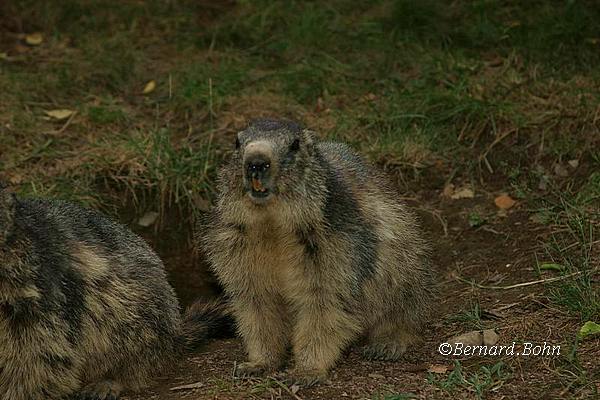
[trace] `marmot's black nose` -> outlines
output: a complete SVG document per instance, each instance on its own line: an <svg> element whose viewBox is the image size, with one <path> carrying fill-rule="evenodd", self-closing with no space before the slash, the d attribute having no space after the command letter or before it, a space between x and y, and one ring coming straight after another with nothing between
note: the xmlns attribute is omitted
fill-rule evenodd
<svg viewBox="0 0 600 400"><path fill-rule="evenodd" d="M246 161L246 167L247 173L249 177L260 178L267 174L270 167L270 161L265 157L260 155L256 155Z"/></svg>

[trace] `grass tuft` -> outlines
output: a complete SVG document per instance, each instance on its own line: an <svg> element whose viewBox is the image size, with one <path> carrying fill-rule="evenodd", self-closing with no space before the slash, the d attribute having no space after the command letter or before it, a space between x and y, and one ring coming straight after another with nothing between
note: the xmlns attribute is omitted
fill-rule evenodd
<svg viewBox="0 0 600 400"><path fill-rule="evenodd" d="M465 370L459 361L455 361L453 370L445 377L439 377L431 373L428 376L428 382L439 387L443 390L450 393L454 393L458 390L465 389L473 393L479 399L483 399L488 392L496 390L510 377L509 367L501 361L491 366L480 366L478 371L472 372Z"/></svg>

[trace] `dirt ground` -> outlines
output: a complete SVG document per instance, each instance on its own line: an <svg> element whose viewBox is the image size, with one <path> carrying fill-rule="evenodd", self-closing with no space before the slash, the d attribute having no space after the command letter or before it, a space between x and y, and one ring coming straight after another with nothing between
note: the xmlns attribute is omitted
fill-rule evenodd
<svg viewBox="0 0 600 400"><path fill-rule="evenodd" d="M510 289L480 289L464 281L473 281L481 285L506 286L540 279L533 268L540 243L550 234L550 228L532 221L525 205L519 204L509 210L507 216L497 216L482 227L474 228L468 223L467 216L474 208L485 215L498 212L493 201L496 193L502 191L502 182L487 185L489 192L476 193L473 199L450 200L441 195L442 178L432 177L407 196L407 200L418 213L435 247L434 260L439 273L441 296L436 316L424 333L422 345L412 349L399 363L368 361L362 358L357 347L352 347L331 373L330 380L319 386L305 389L286 386L277 376L266 379L235 379L232 374L235 363L246 360L243 345L239 339L215 340L200 353L191 355L161 377L145 392L127 396L129 400L154 399L338 399L471 398L507 399L520 398L555 399L564 398L595 398L600 388L598 379L600 351L597 341L580 342L578 350L580 366L592 380L583 386L577 385L563 368L579 325L578 317L554 307L544 294L544 284L538 284ZM479 327L496 329L500 336L498 344L509 345L516 340L517 351L524 343L560 345L560 356L519 356L445 357L437 352L438 345L451 336L469 331L473 326L453 317L476 303L480 305ZM439 382L451 382L456 360L469 384L458 385L450 390L441 390ZM465 371L489 367L502 364L502 374L487 380ZM173 275L184 274L195 266L188 265L179 271L176 258L166 261ZM478 393L478 387L479 379L485 382L484 392ZM430 372L432 368L446 372L440 374Z"/></svg>

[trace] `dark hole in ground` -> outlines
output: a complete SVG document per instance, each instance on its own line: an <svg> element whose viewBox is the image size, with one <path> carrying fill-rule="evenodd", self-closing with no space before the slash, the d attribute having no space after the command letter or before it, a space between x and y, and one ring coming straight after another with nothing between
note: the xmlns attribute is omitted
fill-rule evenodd
<svg viewBox="0 0 600 400"><path fill-rule="evenodd" d="M164 218L159 229L152 227L145 228L138 225L137 220L142 213L131 211L126 218L121 218L130 228L145 239L161 258L165 266L169 281L176 293L182 308L187 307L197 300L208 300L219 296L222 291L204 258L195 248L193 241L193 229L188 217L184 217L178 212L168 212ZM133 219L131 215L137 215Z"/></svg>
<svg viewBox="0 0 600 400"><path fill-rule="evenodd" d="M221 291L214 277L209 271L208 266L205 261L199 257L194 255L192 250L186 247L173 251L163 251L159 253L165 265L168 275L169 281L174 288L181 304L182 308L189 306L196 300L201 299L205 300L218 296Z"/></svg>

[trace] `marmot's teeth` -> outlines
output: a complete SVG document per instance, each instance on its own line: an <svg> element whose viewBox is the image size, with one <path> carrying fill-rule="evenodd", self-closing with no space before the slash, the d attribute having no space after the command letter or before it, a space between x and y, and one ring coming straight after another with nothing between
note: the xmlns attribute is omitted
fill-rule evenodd
<svg viewBox="0 0 600 400"><path fill-rule="evenodd" d="M266 190L263 186L261 182L257 179L256 178L252 178L252 184L253 190L262 192Z"/></svg>

